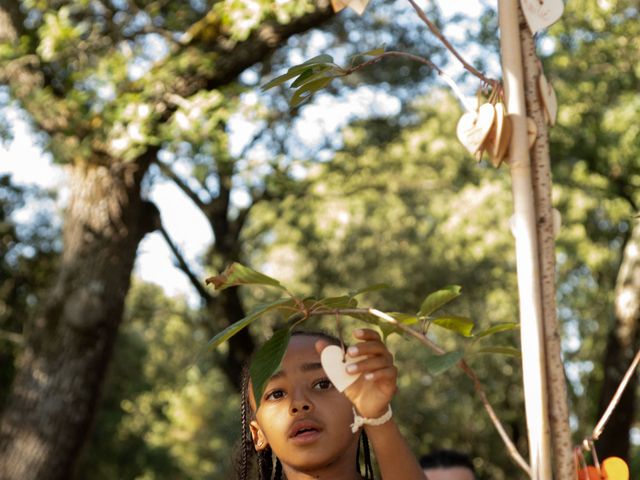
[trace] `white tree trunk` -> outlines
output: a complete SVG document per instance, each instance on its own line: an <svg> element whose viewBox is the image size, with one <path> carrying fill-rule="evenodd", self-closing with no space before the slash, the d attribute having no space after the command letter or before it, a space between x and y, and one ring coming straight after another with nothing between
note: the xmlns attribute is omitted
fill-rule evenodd
<svg viewBox="0 0 640 480"><path fill-rule="evenodd" d="M499 0L500 39L503 76L507 108L512 123L513 131L510 147L509 159L514 207L514 214L512 218L512 230L515 236L521 331L521 340L524 390L532 480L550 480L552 476L550 438L548 419L546 367L544 341L544 328L542 314L536 226L527 130L527 117L523 87L524 83L522 55L521 56L517 0Z"/></svg>

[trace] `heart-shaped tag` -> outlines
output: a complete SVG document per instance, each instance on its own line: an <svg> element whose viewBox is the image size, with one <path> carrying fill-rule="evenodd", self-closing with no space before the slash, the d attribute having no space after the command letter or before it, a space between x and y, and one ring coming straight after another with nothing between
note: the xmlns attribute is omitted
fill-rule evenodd
<svg viewBox="0 0 640 480"><path fill-rule="evenodd" d="M481 106L477 112L468 112L463 115L458 122L456 131L458 138L465 148L473 155L480 151L484 142L491 130L493 125L495 114L494 105L487 103Z"/></svg>
<svg viewBox="0 0 640 480"><path fill-rule="evenodd" d="M508 155L512 133L513 128L512 127L511 119L508 114L505 114L503 126L503 130L498 151L496 157L500 162L504 161L508 161Z"/></svg>
<svg viewBox="0 0 640 480"><path fill-rule="evenodd" d="M346 367L367 357L363 356L354 357L346 356L342 348L336 345L329 345L322 350L321 355L321 364L327 376L337 390L342 392L358 379L362 373L357 373L351 374L346 371Z"/></svg>
<svg viewBox="0 0 640 480"><path fill-rule="evenodd" d="M556 95L552 85L547 80L543 72L541 72L538 81L539 92L542 105L543 105L545 116L548 124L552 126L555 124L557 113L557 108L558 108Z"/></svg>
<svg viewBox="0 0 640 480"><path fill-rule="evenodd" d="M370 0L330 0L334 11L336 13L340 11L346 7L350 7L360 15L363 13L366 7Z"/></svg>
<svg viewBox="0 0 640 480"><path fill-rule="evenodd" d="M617 457L607 457L602 463L602 469L606 476L607 480L629 480L629 468L625 461L621 458Z"/></svg>
<svg viewBox="0 0 640 480"><path fill-rule="evenodd" d="M530 148L533 146L536 140L538 132L537 127L534 120L530 117L527 117L527 133L528 137L529 147Z"/></svg>
<svg viewBox="0 0 640 480"><path fill-rule="evenodd" d="M534 34L548 27L557 21L562 15L564 7L563 0L520 0L522 9L526 20L533 35Z"/></svg>
<svg viewBox="0 0 640 480"><path fill-rule="evenodd" d="M488 147L490 159L494 167L498 168L501 164L507 151L509 145L511 134L511 126L503 104L501 103L496 103L494 107L495 111L495 115L494 128L492 132L491 141Z"/></svg>

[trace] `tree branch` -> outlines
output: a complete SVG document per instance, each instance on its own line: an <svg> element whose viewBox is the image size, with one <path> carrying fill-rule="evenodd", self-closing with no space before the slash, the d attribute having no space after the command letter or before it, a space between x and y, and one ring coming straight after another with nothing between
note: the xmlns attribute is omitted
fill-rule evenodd
<svg viewBox="0 0 640 480"><path fill-rule="evenodd" d="M429 29L441 42L460 62L464 68L478 78L484 83L488 85L494 85L498 82L487 77L481 72L475 68L466 61L464 59L440 31L436 25L432 22L429 19L422 9L416 4L414 0L408 0L422 21L427 25Z"/></svg>
<svg viewBox="0 0 640 480"><path fill-rule="evenodd" d="M158 165L162 172L164 174L174 182L198 207L201 211L205 212L207 208L207 204L200 199L196 192L187 185L186 182L173 171L170 166L158 159L154 162Z"/></svg>
<svg viewBox="0 0 640 480"><path fill-rule="evenodd" d="M435 70L440 77L448 84L463 106L468 111L475 111L468 103L465 97L460 90L454 80L435 64L427 59L410 53L398 51L389 51L381 54L371 60L345 70L345 75L347 75L378 62L383 58L393 56L402 57L410 59L428 66ZM495 85L497 82L491 79L486 79L487 84Z"/></svg>
<svg viewBox="0 0 640 480"><path fill-rule="evenodd" d="M159 229L163 237L176 259L178 268L185 274L198 293L205 302L210 302L214 299L208 292L202 283L189 267L189 265L177 246L173 241L164 227L165 226L161 224Z"/></svg>

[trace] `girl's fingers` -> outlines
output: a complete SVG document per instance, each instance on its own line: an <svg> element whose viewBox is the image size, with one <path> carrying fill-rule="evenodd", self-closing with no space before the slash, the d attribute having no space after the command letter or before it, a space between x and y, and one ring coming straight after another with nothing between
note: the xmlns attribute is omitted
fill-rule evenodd
<svg viewBox="0 0 640 480"><path fill-rule="evenodd" d="M347 351L347 354L352 357L363 356L381 356L393 361L393 357L389 351L384 344L380 341L366 341L350 346Z"/></svg>
<svg viewBox="0 0 640 480"><path fill-rule="evenodd" d="M365 373L388 368L393 366L393 363L388 362L386 358L378 356L374 356L349 365L347 367L347 372L352 373Z"/></svg>
<svg viewBox="0 0 640 480"><path fill-rule="evenodd" d="M370 371L364 374L364 379L367 381L373 381L388 380L393 383L395 392L395 381L397 377L397 368L393 366L387 368Z"/></svg>
<svg viewBox="0 0 640 480"><path fill-rule="evenodd" d="M361 328L362 329L357 329L353 331L353 335L360 340L376 340L380 341L381 339L380 335L376 331L371 329Z"/></svg>

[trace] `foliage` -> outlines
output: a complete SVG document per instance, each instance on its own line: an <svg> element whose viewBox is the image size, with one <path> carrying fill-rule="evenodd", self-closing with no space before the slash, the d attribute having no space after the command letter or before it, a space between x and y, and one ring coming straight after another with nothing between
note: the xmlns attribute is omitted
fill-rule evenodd
<svg viewBox="0 0 640 480"><path fill-rule="evenodd" d="M14 360L21 348L23 331L26 327L26 319L30 318L50 281L59 253L58 229L46 215L48 195L33 188L22 187L13 184L9 176L4 175L0 177L0 358L0 407L2 404L14 373ZM33 205L38 204L42 210L40 214L36 214L27 222L19 222L16 218L17 213L24 210L27 203Z"/></svg>
<svg viewBox="0 0 640 480"><path fill-rule="evenodd" d="M464 337L472 337L473 321L463 316L447 315L432 315L460 295L460 287L453 285L429 294L422 303L416 314L392 312L387 313L371 308L358 308L358 301L354 296L348 295L324 298L298 298L290 296L275 301L231 325L210 340L209 347L215 348L269 312L274 310L286 316L285 325L276 331L273 335L256 353L250 368L253 389L258 406L267 382L278 369L289 342L291 330L310 317L327 315L351 317L375 325L381 329L385 338L393 333L410 337L410 326L420 322L425 333L431 324L457 333ZM240 264L234 263L219 275L207 280L219 290L238 285L258 285L282 288L281 282ZM465 352L460 350L447 353L439 352L425 363L425 367L435 375L439 374L456 365L464 356ZM483 331L480 339L498 332L514 328L514 323ZM484 348L483 353L505 353L505 349L499 349ZM374 291L377 287L366 287L355 292Z"/></svg>
<svg viewBox="0 0 640 480"><path fill-rule="evenodd" d="M181 299L168 299L157 285L135 284L129 296L124 327L119 336L114 357L95 427L79 467L79 477L106 480L117 478L165 479L170 478L227 478L234 442L239 436L240 405L237 396L228 394L229 386L219 370L215 368L210 359L201 359L195 364L194 347L206 337L206 329L198 312L191 309Z"/></svg>

